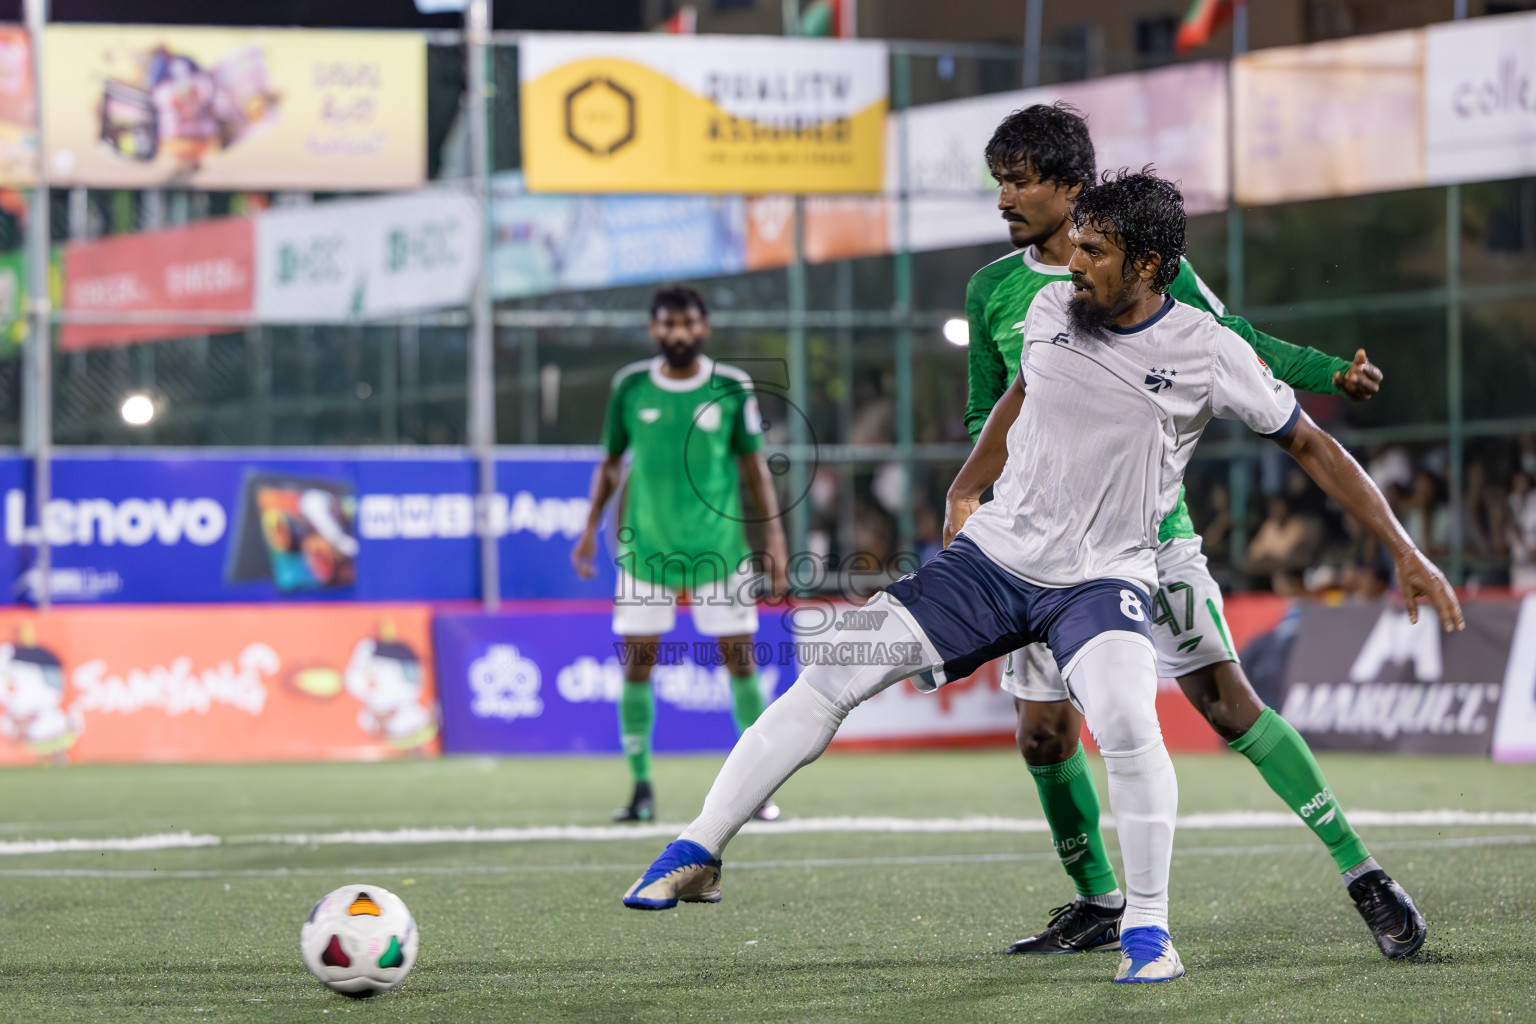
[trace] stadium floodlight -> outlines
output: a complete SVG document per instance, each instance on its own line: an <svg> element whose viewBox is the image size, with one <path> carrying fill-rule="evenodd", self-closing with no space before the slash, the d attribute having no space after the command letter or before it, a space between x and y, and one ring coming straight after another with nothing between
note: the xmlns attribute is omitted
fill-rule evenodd
<svg viewBox="0 0 1536 1024"><path fill-rule="evenodd" d="M957 346L967 346L969 342L969 329L968 322L962 318L950 318L943 325L943 336L950 343Z"/></svg>
<svg viewBox="0 0 1536 1024"><path fill-rule="evenodd" d="M126 396L120 408L120 413L123 420L131 426L143 426L148 424L155 418L157 410L155 403L151 397L142 393L136 393Z"/></svg>

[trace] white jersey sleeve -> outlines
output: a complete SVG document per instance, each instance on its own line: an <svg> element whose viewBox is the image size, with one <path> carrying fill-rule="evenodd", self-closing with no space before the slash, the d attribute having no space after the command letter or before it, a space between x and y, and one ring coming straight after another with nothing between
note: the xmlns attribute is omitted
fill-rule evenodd
<svg viewBox="0 0 1536 1024"><path fill-rule="evenodd" d="M1212 412L1216 417L1240 420L1252 430L1267 437L1278 438L1290 432L1300 416L1300 408L1290 387L1278 379L1248 343L1234 332L1224 327L1218 327L1220 334L1216 346L1212 376Z"/></svg>

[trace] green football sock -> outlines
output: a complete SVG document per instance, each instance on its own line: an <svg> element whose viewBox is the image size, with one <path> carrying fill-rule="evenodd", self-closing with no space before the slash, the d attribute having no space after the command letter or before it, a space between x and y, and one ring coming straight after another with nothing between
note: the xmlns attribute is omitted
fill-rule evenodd
<svg viewBox="0 0 1536 1024"><path fill-rule="evenodd" d="M731 678L731 685L733 705L732 710L733 717L738 734L743 732L754 723L764 710L765 704L758 676L755 672L749 675Z"/></svg>
<svg viewBox="0 0 1536 1024"><path fill-rule="evenodd" d="M648 782L650 778L650 753L653 727L656 714L655 700L649 682L635 682L625 681L618 705L621 739L634 782Z"/></svg>
<svg viewBox="0 0 1536 1024"><path fill-rule="evenodd" d="M1303 821L1325 845L1342 873L1370 857L1368 849L1347 820L1305 741L1295 729L1271 708L1266 708L1252 728L1238 739L1230 743L1230 747L1250 760L1270 787Z"/></svg>
<svg viewBox="0 0 1536 1024"><path fill-rule="evenodd" d="M1090 897L1113 893L1118 887L1114 870L1106 853L1100 828L1100 805L1083 748L1080 743L1073 755L1065 761L1055 765L1027 767L1034 779L1052 835L1054 847L1081 897Z"/></svg>

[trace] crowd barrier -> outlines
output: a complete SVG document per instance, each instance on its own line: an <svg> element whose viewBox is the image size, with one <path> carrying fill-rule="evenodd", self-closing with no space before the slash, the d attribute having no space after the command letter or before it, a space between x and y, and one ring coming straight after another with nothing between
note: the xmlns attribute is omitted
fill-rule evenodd
<svg viewBox="0 0 1536 1024"><path fill-rule="evenodd" d="M618 753L616 704L623 685L623 655L610 631L607 600L511 602L496 615L432 603L215 604L0 610L0 763L371 759L456 753L515 755ZM1468 598L1466 632L1443 634L1429 613L1412 625L1400 605L1292 604L1267 594L1229 597L1228 620L1255 687L1318 749L1487 756L1510 761L1536 761L1536 599L1535 595ZM931 695L899 683L851 713L836 741L845 750L1012 743L1013 701L998 687L1000 663L994 662ZM723 752L735 742L729 677L711 640L697 635L682 614L651 674L658 705L656 750ZM804 613L764 605L755 650L766 697L782 694L830 633L807 628ZM1176 751L1213 751L1224 746L1168 679L1157 698L1167 744Z"/></svg>

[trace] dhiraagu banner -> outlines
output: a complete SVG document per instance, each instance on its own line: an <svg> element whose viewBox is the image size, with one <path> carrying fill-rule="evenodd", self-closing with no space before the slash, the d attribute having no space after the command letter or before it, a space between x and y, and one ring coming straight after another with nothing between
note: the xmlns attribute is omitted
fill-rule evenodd
<svg viewBox="0 0 1536 1024"><path fill-rule="evenodd" d="M880 191L888 92L886 48L875 42L748 37L575 33L527 35L519 43L524 168L530 191L603 192L848 193Z"/></svg>

